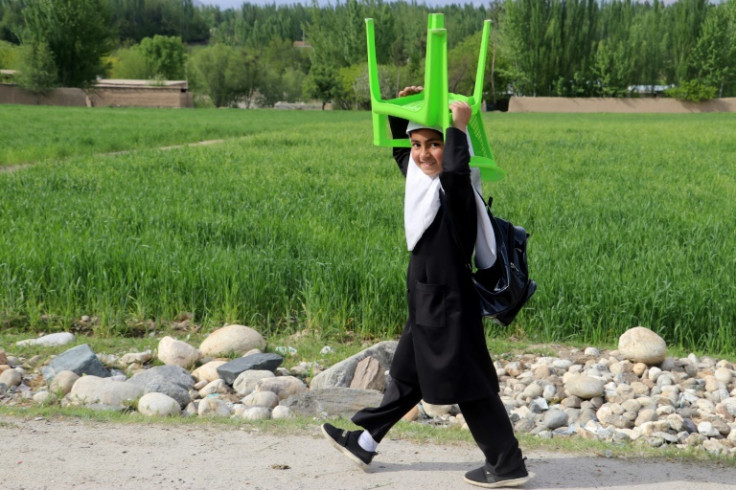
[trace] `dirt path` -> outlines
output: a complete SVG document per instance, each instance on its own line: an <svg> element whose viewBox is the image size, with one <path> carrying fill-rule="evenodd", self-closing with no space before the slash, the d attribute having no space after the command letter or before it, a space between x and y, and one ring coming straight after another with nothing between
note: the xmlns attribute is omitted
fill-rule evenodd
<svg viewBox="0 0 736 490"><path fill-rule="evenodd" d="M482 456L472 444L448 445L418 444L397 440L385 440L370 472L364 473L322 440L316 422L310 435L281 436L251 432L215 425L137 425L76 421L25 420L11 417L0 417L0 488L11 490L24 489L209 489L374 489L473 489L462 481L463 473L479 464ZM597 457L533 451L527 454L529 468L538 476L525 487L531 489L638 489L701 490L734 488L736 468L704 463L696 464L644 460L630 461Z"/></svg>

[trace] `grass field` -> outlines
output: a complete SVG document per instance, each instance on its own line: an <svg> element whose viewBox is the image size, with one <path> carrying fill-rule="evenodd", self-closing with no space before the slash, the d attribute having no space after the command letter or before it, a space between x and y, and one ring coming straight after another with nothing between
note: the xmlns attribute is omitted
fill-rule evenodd
<svg viewBox="0 0 736 490"><path fill-rule="evenodd" d="M407 258L402 223L403 182L387 150L371 146L370 114L357 112L281 112L273 111L100 109L0 106L0 163L34 163L12 172L0 172L0 320L4 328L44 331L73 328L81 315L97 316L94 333L132 335L189 313L208 329L228 321L251 324L273 334L314 327L331 336L347 332L384 338L398 333L405 319L404 277ZM736 114L655 115L494 114L486 114L486 126L499 164L508 172L507 180L485 187L494 196L494 211L531 231L528 260L539 290L509 332L533 339L606 343L631 326L645 325L674 344L715 353L734 353L736 312ZM228 140L218 145L161 150L155 147L220 138Z"/></svg>

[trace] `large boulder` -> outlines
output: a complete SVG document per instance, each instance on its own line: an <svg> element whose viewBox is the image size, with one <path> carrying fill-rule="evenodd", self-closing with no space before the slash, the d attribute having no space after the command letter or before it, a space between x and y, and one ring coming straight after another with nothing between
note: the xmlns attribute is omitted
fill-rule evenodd
<svg viewBox="0 0 736 490"><path fill-rule="evenodd" d="M194 365L202 356L199 350L185 342L177 340L169 336L166 336L159 341L158 350L158 359L166 365L175 365L183 368L187 368Z"/></svg>
<svg viewBox="0 0 736 490"><path fill-rule="evenodd" d="M239 374L233 384L233 388L238 395L247 395L254 391L256 385L261 379L275 377L275 375L272 371L266 370L248 370Z"/></svg>
<svg viewBox="0 0 736 490"><path fill-rule="evenodd" d="M104 378L110 376L110 372L102 363L92 350L90 346L86 344L81 344L70 349L55 357L48 366L42 368L42 372L44 379L49 380L55 376L59 372L66 370L72 371L80 376L85 375L90 375Z"/></svg>
<svg viewBox="0 0 736 490"><path fill-rule="evenodd" d="M258 349L263 350L266 345L265 339L255 330L249 327L241 325L228 325L214 331L202 342L199 349L204 356L224 356L233 354L241 356L252 349Z"/></svg>
<svg viewBox="0 0 736 490"><path fill-rule="evenodd" d="M70 392L67 396L67 400L72 404L86 406L92 408L115 410L122 410L129 407L131 403L135 402L143 393L143 389L126 381L98 377L93 375L81 376L74 384Z"/></svg>
<svg viewBox="0 0 736 490"><path fill-rule="evenodd" d="M127 382L141 387L144 393L156 392L165 394L178 401L181 407L186 406L191 400L189 393L189 389L193 386L195 382L191 375L183 367L172 365L167 366L157 366L138 373L129 379Z"/></svg>
<svg viewBox="0 0 736 490"><path fill-rule="evenodd" d="M254 388L254 392L273 392L282 400L294 395L308 391L308 389L304 382L297 378L292 376L279 376L275 377L264 378L257 382Z"/></svg>
<svg viewBox="0 0 736 490"><path fill-rule="evenodd" d="M55 375L49 384L49 390L54 393L58 393L64 396L70 392L74 384L79 378L81 377L72 371L66 370L65 371L61 371Z"/></svg>
<svg viewBox="0 0 736 490"><path fill-rule="evenodd" d="M274 371L280 366L283 361L283 357L277 354L271 353L256 353L235 359L218 367L217 371L221 378L225 380L228 384L232 385L240 374L249 370L263 370Z"/></svg>
<svg viewBox="0 0 736 490"><path fill-rule="evenodd" d="M661 364L665 360L666 352L666 343L661 337L651 330L644 327L639 326L630 329L623 333L619 338L618 347L619 352L624 358L636 363L640 362L649 365Z"/></svg>
<svg viewBox="0 0 736 490"><path fill-rule="evenodd" d="M586 400L600 396L604 393L604 382L600 379L585 375L579 374L568 377L565 383L565 390L568 395L577 397L581 399Z"/></svg>
<svg viewBox="0 0 736 490"><path fill-rule="evenodd" d="M138 403L138 411L145 416L171 416L180 414L181 408L178 401L162 393L156 393L152 392L146 394L141 397Z"/></svg>
<svg viewBox="0 0 736 490"><path fill-rule="evenodd" d="M367 407L379 405L384 395L374 390L364 390L344 388L329 388L308 391L291 397L282 401L280 405L288 407L293 414L310 417L316 416L321 418L337 416L349 417L359 410Z"/></svg>
<svg viewBox="0 0 736 490"><path fill-rule="evenodd" d="M211 382L220 378L217 368L229 362L225 360L213 360L195 369L191 374L198 381L203 381Z"/></svg>
<svg viewBox="0 0 736 490"><path fill-rule="evenodd" d="M384 371L389 369L398 341L385 341L379 343L352 356L334 365L328 369L316 375L310 383L310 388L313 390L317 389L336 388L346 388L350 386L355 374L356 369L359 363L368 357L375 359L380 365L380 369Z"/></svg>

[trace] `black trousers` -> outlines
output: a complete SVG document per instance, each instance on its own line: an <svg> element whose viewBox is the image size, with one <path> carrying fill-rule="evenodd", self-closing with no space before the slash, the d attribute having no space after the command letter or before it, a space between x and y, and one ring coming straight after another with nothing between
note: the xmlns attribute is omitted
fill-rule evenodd
<svg viewBox="0 0 736 490"><path fill-rule="evenodd" d="M458 404L475 441L485 456L488 469L498 476L503 476L524 466L523 458L509 418L498 394L494 393L491 397ZM351 420L368 431L376 442L380 442L390 429L394 425L421 400L422 395L418 384L407 383L393 378L389 384L379 407L366 408L356 413Z"/></svg>

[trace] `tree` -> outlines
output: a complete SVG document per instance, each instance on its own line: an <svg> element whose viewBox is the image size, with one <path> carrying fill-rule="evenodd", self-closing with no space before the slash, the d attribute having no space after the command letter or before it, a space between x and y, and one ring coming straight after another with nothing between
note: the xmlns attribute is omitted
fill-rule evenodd
<svg viewBox="0 0 736 490"><path fill-rule="evenodd" d="M730 20L727 14L721 11L721 5L717 8L711 8L702 26L701 34L691 54L691 69L696 79L706 86L714 87L721 97L725 86L732 78L734 74L733 58L734 52L732 42L733 36L729 29Z"/></svg>
<svg viewBox="0 0 736 490"><path fill-rule="evenodd" d="M52 53L45 41L36 41L22 46L22 60L18 75L16 80L19 86L31 92L41 94L46 94L57 86L57 68L54 62Z"/></svg>
<svg viewBox="0 0 736 490"><path fill-rule="evenodd" d="M109 27L109 19L106 0L27 0L27 5L23 12L25 23L25 30L23 34L23 43L33 46L28 53L38 53L44 43L48 46L56 68L56 77L60 86L88 88L106 69L102 57L110 52L111 42Z"/></svg>
<svg viewBox="0 0 736 490"><path fill-rule="evenodd" d="M325 64L312 65L309 74L304 83L304 94L308 97L320 100L322 103L322 110L324 110L326 104L336 98L340 95L340 83L338 77L338 70L333 66Z"/></svg>
<svg viewBox="0 0 736 490"><path fill-rule="evenodd" d="M217 44L199 50L194 53L189 64L189 71L193 89L208 96L216 107L234 106L237 102L243 100L249 105L257 88L259 72L258 60L256 56L244 50L221 44Z"/></svg>
<svg viewBox="0 0 736 490"><path fill-rule="evenodd" d="M16 44L20 44L21 40L20 35L23 29L23 13L24 5L22 1L14 0L0 0L0 40L4 40Z"/></svg>
<svg viewBox="0 0 736 490"><path fill-rule="evenodd" d="M144 38L141 42L140 47L153 78L158 77L162 77L166 79L181 79L185 78L185 59L184 48L181 38L176 36L168 36L156 35L152 38Z"/></svg>

